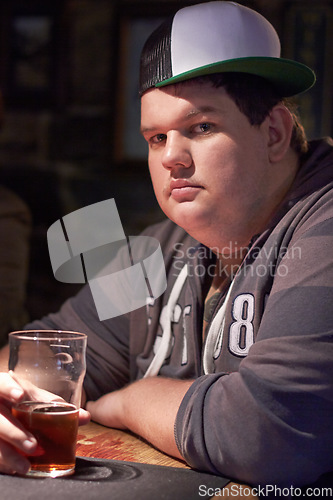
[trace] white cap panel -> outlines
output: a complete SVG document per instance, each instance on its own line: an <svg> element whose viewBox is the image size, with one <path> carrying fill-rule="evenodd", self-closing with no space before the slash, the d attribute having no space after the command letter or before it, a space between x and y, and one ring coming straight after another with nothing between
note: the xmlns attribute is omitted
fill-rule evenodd
<svg viewBox="0 0 333 500"><path fill-rule="evenodd" d="M249 57L280 57L280 41L274 28L265 18L258 13L244 6L231 2L211 2L183 8L175 14L171 33L171 50L172 72L174 76L199 67L231 59Z"/></svg>

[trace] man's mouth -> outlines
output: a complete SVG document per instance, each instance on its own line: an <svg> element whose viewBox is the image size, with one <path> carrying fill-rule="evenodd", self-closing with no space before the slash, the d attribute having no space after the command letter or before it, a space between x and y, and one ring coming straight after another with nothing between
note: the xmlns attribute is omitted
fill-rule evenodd
<svg viewBox="0 0 333 500"><path fill-rule="evenodd" d="M189 181L185 179L175 179L170 181L170 197L179 202L188 201L192 201L202 189L202 186L193 182Z"/></svg>

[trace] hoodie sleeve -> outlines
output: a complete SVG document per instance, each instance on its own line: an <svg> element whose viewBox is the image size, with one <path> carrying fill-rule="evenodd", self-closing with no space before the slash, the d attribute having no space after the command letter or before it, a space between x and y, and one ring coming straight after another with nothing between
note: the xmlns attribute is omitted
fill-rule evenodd
<svg viewBox="0 0 333 500"><path fill-rule="evenodd" d="M176 419L175 434L180 452L192 467L233 478L252 484L294 485L299 486L313 482L322 474L333 470L333 272L333 219L320 215L320 223L310 212L306 222L291 243L298 248L298 258L290 259L290 249L281 261L275 277L272 289L267 301L255 342L251 347L247 356L241 361L238 371L230 374L218 373L206 375L198 378L184 397Z"/></svg>

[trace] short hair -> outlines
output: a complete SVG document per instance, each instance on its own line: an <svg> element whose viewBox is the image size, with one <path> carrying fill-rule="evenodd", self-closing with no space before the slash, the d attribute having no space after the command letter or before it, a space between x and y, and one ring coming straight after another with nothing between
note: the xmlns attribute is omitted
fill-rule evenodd
<svg viewBox="0 0 333 500"><path fill-rule="evenodd" d="M308 144L305 132L298 114L297 105L294 99L281 97L273 85L261 77L251 74L235 72L226 72L207 75L198 77L182 82L177 83L176 86L187 85L191 82L211 82L213 86L217 88L222 86L233 100L242 113L247 117L251 125L255 125L259 126L265 119L276 104L281 103L289 110L294 122L290 145L293 150L300 155L305 154L308 150Z"/></svg>

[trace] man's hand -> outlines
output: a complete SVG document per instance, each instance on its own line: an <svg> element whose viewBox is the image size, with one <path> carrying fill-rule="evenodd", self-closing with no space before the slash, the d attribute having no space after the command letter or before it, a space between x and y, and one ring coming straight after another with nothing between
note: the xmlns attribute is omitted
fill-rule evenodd
<svg viewBox="0 0 333 500"><path fill-rule="evenodd" d="M30 433L12 416L11 407L15 404L25 399L27 395L24 390L16 380L7 373L0 373L0 472L11 474L18 473L25 474L30 469L30 463L24 455L33 455L37 447L37 442L34 436ZM79 424L83 425L89 422L90 416L87 411L80 409L79 418Z"/></svg>
<svg viewBox="0 0 333 500"><path fill-rule="evenodd" d="M36 439L19 424L13 417L11 413L11 405L17 403L23 399L24 392L20 386L11 378L9 374L4 373L0 373L0 471L6 473L26 473L30 467L30 463L26 458L22 456L22 453L31 454L36 450L37 444Z"/></svg>
<svg viewBox="0 0 333 500"><path fill-rule="evenodd" d="M130 430L146 439L159 449L171 455L182 459L176 444L174 436L174 426L177 413L182 400L193 381L184 381L159 377L152 377L135 382L125 388L103 396L95 402L89 401L86 406L91 415L92 419L101 424L106 426Z"/></svg>

